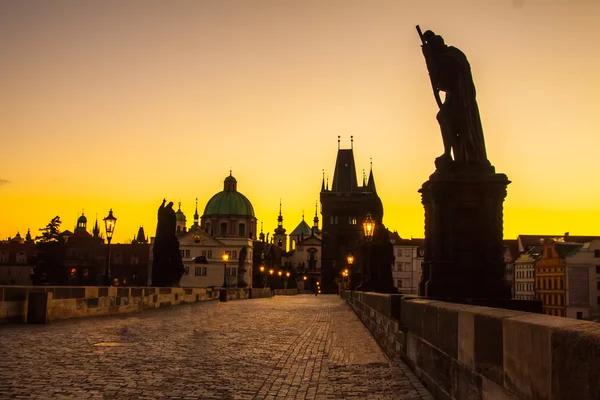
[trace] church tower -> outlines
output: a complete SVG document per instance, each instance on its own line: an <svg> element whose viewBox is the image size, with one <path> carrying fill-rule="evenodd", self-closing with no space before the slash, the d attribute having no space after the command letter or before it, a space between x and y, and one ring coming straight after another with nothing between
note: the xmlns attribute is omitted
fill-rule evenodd
<svg viewBox="0 0 600 400"><path fill-rule="evenodd" d="M369 212L377 223L382 223L383 213L383 205L375 190L375 183L372 168L366 186L363 178L363 186L358 187L353 150L353 139L351 135L351 149L340 149L340 139L338 135L338 151L332 185L330 190L326 185L320 194L322 219L322 235L323 239L322 260L322 288L325 293L332 293L335 289L334 280L346 266L346 257L351 250L355 255L360 253L359 247L363 240L362 225Z"/></svg>
<svg viewBox="0 0 600 400"><path fill-rule="evenodd" d="M277 227L274 232L273 239L275 245L279 247L285 251L287 251L287 237L286 230L283 226L282 207L280 199L280 207Z"/></svg>
<svg viewBox="0 0 600 400"><path fill-rule="evenodd" d="M185 215L181 210L181 202L179 202L178 205L178 209L176 213L176 234L178 234L185 233L187 229L186 226L186 219Z"/></svg>

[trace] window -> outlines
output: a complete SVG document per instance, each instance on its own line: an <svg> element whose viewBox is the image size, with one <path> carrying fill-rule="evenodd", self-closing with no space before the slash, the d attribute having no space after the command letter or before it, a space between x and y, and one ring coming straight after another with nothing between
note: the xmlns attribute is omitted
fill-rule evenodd
<svg viewBox="0 0 600 400"><path fill-rule="evenodd" d="M404 256L409 257L410 257L410 251L409 249L405 249L404 252Z"/></svg>
<svg viewBox="0 0 600 400"><path fill-rule="evenodd" d="M597 281L597 290L600 290L600 281Z"/></svg>
<svg viewBox="0 0 600 400"><path fill-rule="evenodd" d="M402 256L402 249L398 249L397 252L397 256L400 256L398 257Z"/></svg>
<svg viewBox="0 0 600 400"><path fill-rule="evenodd" d="M227 270L227 275L230 276L236 276L237 274L237 268L235 267L228 267Z"/></svg>
<svg viewBox="0 0 600 400"><path fill-rule="evenodd" d="M205 266L196 266L195 269L195 276L206 276L207 274L207 267Z"/></svg>
<svg viewBox="0 0 600 400"><path fill-rule="evenodd" d="M596 274L599 275L600 275L600 265L596 265Z"/></svg>
<svg viewBox="0 0 600 400"><path fill-rule="evenodd" d="M403 270L403 268L402 263L398 263L397 266L397 270L398 272L402 272Z"/></svg>
<svg viewBox="0 0 600 400"><path fill-rule="evenodd" d="M131 264L133 265L137 265L139 263L139 259L138 255L134 253L131 257Z"/></svg>
<svg viewBox="0 0 600 400"><path fill-rule="evenodd" d="M600 305L600 297L597 297L597 305Z"/></svg>
<svg viewBox="0 0 600 400"><path fill-rule="evenodd" d="M583 313L581 312L577 312L577 316L576 319L580 319L579 320L583 319Z"/></svg>
<svg viewBox="0 0 600 400"><path fill-rule="evenodd" d="M353 216L351 217L350 218L350 224L352 225L356 225L357 223L357 217Z"/></svg>
<svg viewBox="0 0 600 400"><path fill-rule="evenodd" d="M185 256L186 258L190 258L191 256L191 252L188 248L186 251L185 249Z"/></svg>
<svg viewBox="0 0 600 400"><path fill-rule="evenodd" d="M7 263L8 261L8 253L6 251L2 251L1 253L0 251L0 263Z"/></svg>
<svg viewBox="0 0 600 400"><path fill-rule="evenodd" d="M400 279L398 280L397 281L397 286L398 288L402 288L403 287L402 284L402 280Z"/></svg>
<svg viewBox="0 0 600 400"><path fill-rule="evenodd" d="M220 224L220 236L227 236L227 223L224 222Z"/></svg>
<svg viewBox="0 0 600 400"><path fill-rule="evenodd" d="M594 257L596 258L600 258L600 250L594 250Z"/></svg>
<svg viewBox="0 0 600 400"><path fill-rule="evenodd" d="M16 259L16 263L21 264L25 264L26 262L26 253L21 251L17 253Z"/></svg>
<svg viewBox="0 0 600 400"><path fill-rule="evenodd" d="M240 237L245 237L246 235L246 228L245 224L241 223L238 226L238 232Z"/></svg>
<svg viewBox="0 0 600 400"><path fill-rule="evenodd" d="M212 235L211 226L212 225L208 222L207 224L206 222L206 231L210 234Z"/></svg>
<svg viewBox="0 0 600 400"><path fill-rule="evenodd" d="M121 253L116 253L114 256L113 262L116 264L121 264L122 262L122 257Z"/></svg>
<svg viewBox="0 0 600 400"><path fill-rule="evenodd" d="M202 250L201 255L206 258L208 259L212 258L212 249L210 250Z"/></svg>

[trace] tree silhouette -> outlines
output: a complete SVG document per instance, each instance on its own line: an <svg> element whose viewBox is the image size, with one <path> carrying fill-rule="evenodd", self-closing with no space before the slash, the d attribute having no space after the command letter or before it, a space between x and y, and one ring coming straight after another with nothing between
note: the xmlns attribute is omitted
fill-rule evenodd
<svg viewBox="0 0 600 400"><path fill-rule="evenodd" d="M36 245L39 255L32 279L33 285L46 284L66 284L68 281L68 276L65 264L65 242L63 238L60 234L60 216L55 216L45 227L40 229L41 235L36 237L38 241Z"/></svg>

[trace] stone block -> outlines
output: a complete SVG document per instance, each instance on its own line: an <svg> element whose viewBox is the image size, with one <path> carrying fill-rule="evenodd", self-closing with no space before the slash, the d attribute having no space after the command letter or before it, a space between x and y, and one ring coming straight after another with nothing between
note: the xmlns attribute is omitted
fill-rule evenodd
<svg viewBox="0 0 600 400"><path fill-rule="evenodd" d="M87 301L87 307L90 308L97 308L99 305L99 299L97 298L88 298Z"/></svg>
<svg viewBox="0 0 600 400"><path fill-rule="evenodd" d="M129 288L117 288L117 297L129 297Z"/></svg>
<svg viewBox="0 0 600 400"><path fill-rule="evenodd" d="M172 292L172 288L159 288L159 294L171 294Z"/></svg>
<svg viewBox="0 0 600 400"><path fill-rule="evenodd" d="M459 311L468 307L464 305L444 302L435 303L438 311L438 330L435 343L434 343L439 349L447 354L454 359L458 359L459 325Z"/></svg>
<svg viewBox="0 0 600 400"><path fill-rule="evenodd" d="M417 364L421 369L424 372L431 377L438 386L444 391L451 394L452 388L452 368L453 360L445 354L435 347L423 340L419 339L417 342Z"/></svg>
<svg viewBox="0 0 600 400"><path fill-rule="evenodd" d="M422 299L411 299L409 300L403 299L401 309L401 320L402 328L412 332L418 336L422 336L423 332L423 322L424 306L432 302L432 300Z"/></svg>
<svg viewBox="0 0 600 400"><path fill-rule="evenodd" d="M133 297L138 298L143 297L143 289L141 288L131 288L131 297Z"/></svg>
<svg viewBox="0 0 600 400"><path fill-rule="evenodd" d="M586 322L581 324L554 330L551 335L552 373L552 379L551 394L553 399L564 399L593 400L600 399L600 324L592 322Z"/></svg>
<svg viewBox="0 0 600 400"><path fill-rule="evenodd" d="M478 374L472 369L453 359L452 368L452 397L456 399L473 400L482 400L482 376Z"/></svg>
<svg viewBox="0 0 600 400"><path fill-rule="evenodd" d="M19 287L11 288L8 287L4 288L4 301L8 302L17 301L25 301L27 296L27 288Z"/></svg>
<svg viewBox="0 0 600 400"><path fill-rule="evenodd" d="M156 288L146 288L144 289L145 293L145 296L155 295L156 293Z"/></svg>
<svg viewBox="0 0 600 400"><path fill-rule="evenodd" d="M551 335L554 330L582 325L584 321L538 314L526 314L518 317L507 318L503 319L503 337L504 387L521 399L551 399L551 378L552 358Z"/></svg>
<svg viewBox="0 0 600 400"><path fill-rule="evenodd" d="M482 380L482 400L520 400L516 396L487 378L483 377Z"/></svg>
<svg viewBox="0 0 600 400"><path fill-rule="evenodd" d="M503 352L503 320L506 318L527 315L527 314L519 311L496 309L485 307L480 307L474 310L474 355L475 369L479 372L499 385L503 385L503 373L504 369Z"/></svg>
<svg viewBox="0 0 600 400"><path fill-rule="evenodd" d="M109 292L107 287L101 287L99 288L98 289L98 297L108 297L108 294Z"/></svg>
<svg viewBox="0 0 600 400"><path fill-rule="evenodd" d="M1 288L0 286L0 302L3 302L4 300L4 288Z"/></svg>
<svg viewBox="0 0 600 400"><path fill-rule="evenodd" d="M60 288L55 288L54 293L54 299L58 300L59 299L67 299L71 298L71 288L67 287L58 287Z"/></svg>

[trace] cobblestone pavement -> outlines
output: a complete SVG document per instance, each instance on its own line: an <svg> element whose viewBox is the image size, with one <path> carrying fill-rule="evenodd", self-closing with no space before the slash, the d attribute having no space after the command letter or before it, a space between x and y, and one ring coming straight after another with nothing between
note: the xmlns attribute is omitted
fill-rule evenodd
<svg viewBox="0 0 600 400"><path fill-rule="evenodd" d="M393 399L412 400L432 398L407 367L391 365L370 334L346 304L335 295L318 296L302 295L238 301L197 303L121 316L78 319L43 325L9 325L0 327L0 398L147 399ZM103 342L114 346L97 346Z"/></svg>

